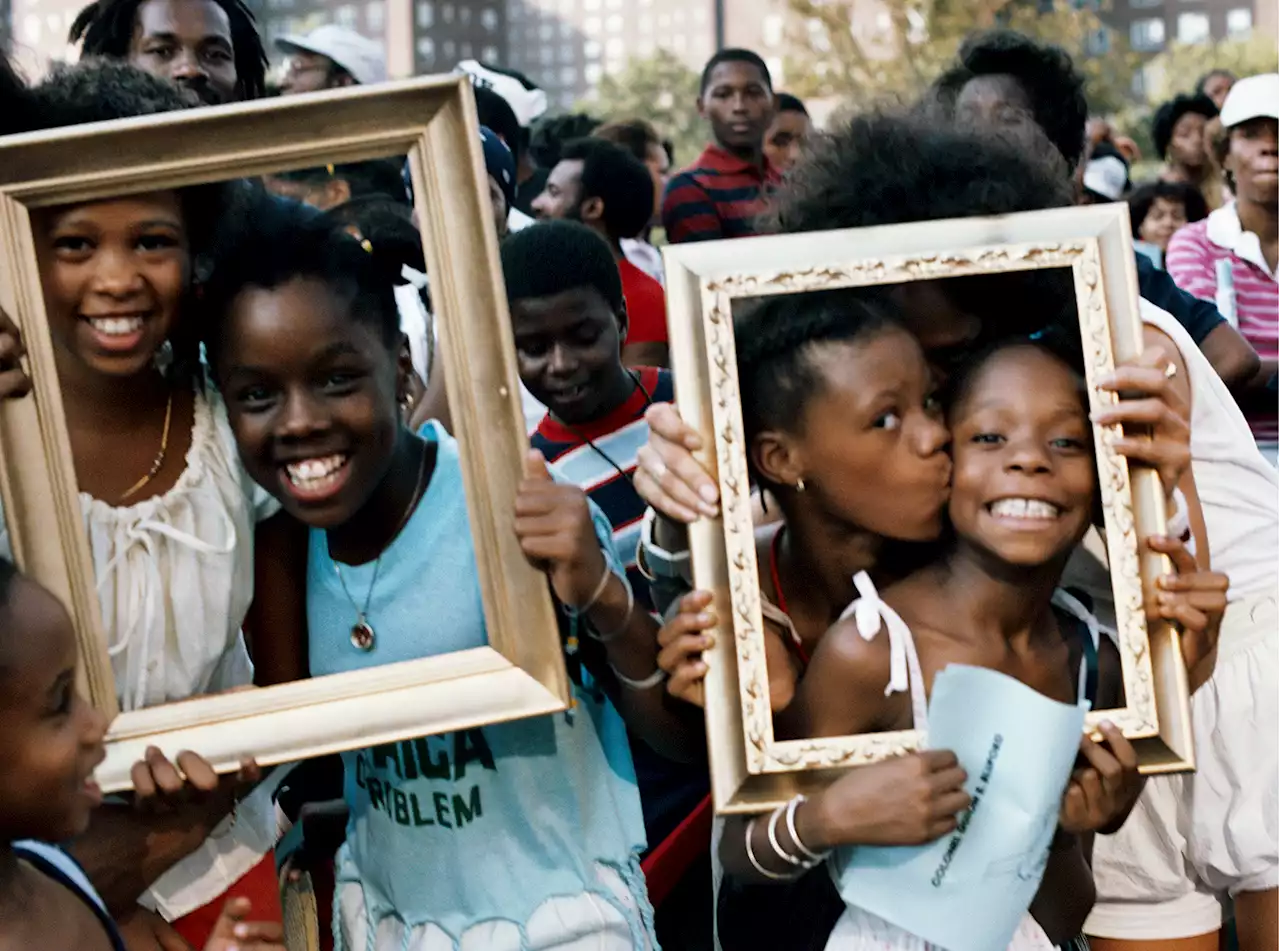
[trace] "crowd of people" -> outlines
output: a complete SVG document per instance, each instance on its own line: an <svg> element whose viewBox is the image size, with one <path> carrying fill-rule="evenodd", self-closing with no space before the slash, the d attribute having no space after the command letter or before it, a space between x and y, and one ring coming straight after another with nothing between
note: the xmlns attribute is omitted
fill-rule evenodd
<svg viewBox="0 0 1280 951"><path fill-rule="evenodd" d="M1277 795L1277 205L1278 77L1214 73L1158 111L1154 136L1166 166L1158 181L1129 190L1133 145L1089 118L1082 75L1064 51L1002 28L973 34L917 104L853 116L822 132L752 51L726 48L705 64L697 103L711 141L682 169L663 133L639 116L548 116L546 94L521 73L468 60L500 258L531 446L509 524L557 602L574 702L566 713L352 751L336 757L218 776L196 750L139 761L130 795L104 798L92 780L109 724L77 693L73 624L57 600L1 558L0 945L27 948L259 951L286 947L281 890L305 878L315 886L325 947L358 951L932 950L927 941L861 907L849 873L860 848L920 845L954 833L973 804L973 782L954 753L934 748L848 771L821 791L760 815L711 818L702 704L717 621L711 592L693 589L687 525L719 514L718 485L696 460L704 439L676 411L660 244L827 231L1129 200L1146 349L1101 382L1118 400L1090 415L1071 278L1050 270L778 297L734 317L737 363L755 511L770 695L778 736L794 738L926 728L934 677L952 663L993 669L1062 704L1123 705L1110 582L1100 543L1093 425L1129 427L1115 450L1161 477L1170 528L1140 543L1173 565L1145 597L1149 620L1176 623L1191 688L1198 771L1146 779L1124 734L1105 722L1067 774L1025 777L1053 809L1011 951L1059 948L1275 951L1279 934ZM403 163L388 159L55 207L32 215L46 310L121 710L353 670L486 644L485 622L430 285ZM32 85L0 69L0 135L385 81L380 47L336 26L278 41L289 65L273 89L261 36L242 0L94 0L71 28L83 58ZM0 399L29 393L16 325L0 314Z"/></svg>

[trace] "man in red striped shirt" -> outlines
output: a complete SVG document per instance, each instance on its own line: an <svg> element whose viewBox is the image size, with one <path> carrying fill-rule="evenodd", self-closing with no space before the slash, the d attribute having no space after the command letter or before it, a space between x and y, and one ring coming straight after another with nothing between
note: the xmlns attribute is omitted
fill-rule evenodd
<svg viewBox="0 0 1280 951"><path fill-rule="evenodd" d="M769 70L758 54L742 49L725 49L713 56L703 71L698 111L711 125L713 140L692 166L670 179L663 202L662 219L668 242L677 243L756 235L756 219L764 209L770 192L780 177L764 155L764 138L774 116L775 102Z"/></svg>

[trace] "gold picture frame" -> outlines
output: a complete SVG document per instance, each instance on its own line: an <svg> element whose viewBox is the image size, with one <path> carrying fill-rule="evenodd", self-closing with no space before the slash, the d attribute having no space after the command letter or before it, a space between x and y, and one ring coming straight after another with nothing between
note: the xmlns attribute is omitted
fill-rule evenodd
<svg viewBox="0 0 1280 951"><path fill-rule="evenodd" d="M527 445L512 336L471 86L465 76L429 78L164 114L12 137L0 143L0 304L22 331L34 392L27 398L0 402L0 489L18 567L59 596L73 614L83 662L81 684L95 705L114 716L97 776L106 792L128 788L130 766L153 744L171 756L183 749L197 750L219 770L233 770L242 756L253 755L263 765L564 710L570 694L555 612L544 577L528 564L504 514L512 512ZM288 170L408 155L436 318L449 342L444 370L458 439L490 646L287 684L205 697L119 714L44 307L30 215L33 209Z"/></svg>
<svg viewBox="0 0 1280 951"><path fill-rule="evenodd" d="M678 405L682 416L703 435L707 448L698 458L719 481L722 517L698 522L689 528L694 585L713 592L719 624L715 647L707 654L706 717L714 803L718 813L758 812L830 782L839 770L908 752L921 742L918 731L781 741L774 738L763 634L756 548L731 312L735 299L1048 268L1067 268L1074 276L1091 408L1112 404L1117 397L1095 385L1099 377L1144 349L1128 210L1121 204L1020 214L672 246L664 251L670 336ZM1149 632L1143 607L1143 587L1169 568L1165 557L1139 551L1138 539L1165 530L1164 494L1155 470L1133 470L1111 447L1120 427L1094 427L1127 706L1089 714L1087 730L1106 716L1134 741L1145 773L1181 772L1195 768L1187 676L1176 629L1167 624Z"/></svg>

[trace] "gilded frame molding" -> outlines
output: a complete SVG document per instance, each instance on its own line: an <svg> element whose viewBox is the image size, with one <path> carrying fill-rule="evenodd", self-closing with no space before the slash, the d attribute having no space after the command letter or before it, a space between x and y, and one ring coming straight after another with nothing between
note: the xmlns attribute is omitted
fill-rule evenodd
<svg viewBox="0 0 1280 951"><path fill-rule="evenodd" d="M151 744L172 755L183 749L199 750L218 770L233 770L243 755L269 765L353 748L565 710L570 695L557 621L545 581L527 562L504 514L512 511L527 446L515 359L473 97L466 77L429 78L173 113L12 137L0 141L0 303L22 330L34 392L28 398L0 402L0 487L15 557L21 569L59 596L73 614L82 660L81 684L95 705L115 717L106 740L108 757L96 774L106 792L128 788L130 767ZM32 209L286 170L408 155L436 314L449 341L444 370L456 424L490 646L377 668L119 713L83 522L44 306L29 213Z"/></svg>
<svg viewBox="0 0 1280 951"><path fill-rule="evenodd" d="M1092 409L1113 403L1116 397L1095 384L1118 361L1134 357L1144 349L1128 211L1121 204L1020 214L673 246L664 251L674 373L680 414L700 431L708 448L699 459L719 479L722 517L691 525L690 540L695 585L714 592L720 624L715 648L707 654L706 715L714 801L718 813L757 812L827 783L842 769L883 759L917 748L922 738L918 731L784 741L774 738L765 660L756 550L731 313L735 299L1048 268L1070 268L1074 278ZM1133 470L1111 447L1120 427L1094 427L1127 706L1089 714L1088 730L1106 717L1134 740L1146 774L1194 769L1188 686L1176 630L1167 624L1149 632L1143 608L1143 587L1169 568L1163 556L1140 552L1137 539L1165 530L1164 494L1154 470Z"/></svg>

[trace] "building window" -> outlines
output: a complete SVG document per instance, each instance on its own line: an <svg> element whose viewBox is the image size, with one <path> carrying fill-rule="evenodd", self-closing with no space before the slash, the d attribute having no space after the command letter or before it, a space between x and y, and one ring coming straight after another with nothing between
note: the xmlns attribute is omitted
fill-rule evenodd
<svg viewBox="0 0 1280 951"><path fill-rule="evenodd" d="M605 24L608 32L613 33L620 33L623 29L623 18L619 15L614 14L608 17Z"/></svg>
<svg viewBox="0 0 1280 951"><path fill-rule="evenodd" d="M461 42L459 50L459 58L464 60L472 58L472 44L469 42Z"/></svg>
<svg viewBox="0 0 1280 951"><path fill-rule="evenodd" d="M1105 28L1100 28L1087 34L1084 41L1084 52L1090 56L1097 56L1106 55L1110 49L1110 31Z"/></svg>
<svg viewBox="0 0 1280 951"><path fill-rule="evenodd" d="M481 55L482 59L486 62L495 62L500 59L497 47L489 45L483 48Z"/></svg>
<svg viewBox="0 0 1280 951"><path fill-rule="evenodd" d="M559 48L559 58L562 63L573 63L575 60L575 49L573 43L562 43Z"/></svg>
<svg viewBox="0 0 1280 951"><path fill-rule="evenodd" d="M1140 9L1158 7L1163 6L1164 0L1128 0L1130 8Z"/></svg>
<svg viewBox="0 0 1280 951"><path fill-rule="evenodd" d="M583 45L584 56L588 59L598 59L601 54L601 44L595 40L587 40Z"/></svg>
<svg viewBox="0 0 1280 951"><path fill-rule="evenodd" d="M480 23L483 29L487 32L493 32L497 30L499 23L499 18L497 12L492 8L486 7L481 11L480 18Z"/></svg>
<svg viewBox="0 0 1280 951"><path fill-rule="evenodd" d="M431 66L434 62L435 58L435 51L433 38L427 37L420 37L416 42L416 50L419 58L422 63L427 66Z"/></svg>
<svg viewBox="0 0 1280 951"><path fill-rule="evenodd" d="M472 11L469 5L461 5L458 11L459 23L463 26L469 26L470 24Z"/></svg>
<svg viewBox="0 0 1280 951"><path fill-rule="evenodd" d="M559 34L562 39L569 39L573 37L574 33L574 28L572 23L566 20L561 20L559 26Z"/></svg>
<svg viewBox="0 0 1280 951"><path fill-rule="evenodd" d="M1210 23L1208 15L1203 13L1183 13L1178 16L1177 23L1177 38L1180 43L1192 44L1204 42L1210 38Z"/></svg>
<svg viewBox="0 0 1280 951"><path fill-rule="evenodd" d="M563 66L560 72L560 79L561 85L568 87L575 85L578 77L578 73L575 67L571 66Z"/></svg>
<svg viewBox="0 0 1280 951"><path fill-rule="evenodd" d="M366 24L369 30L374 33L381 33L385 27L385 8L383 0L373 0L365 7L365 12Z"/></svg>
<svg viewBox="0 0 1280 951"><path fill-rule="evenodd" d="M454 41L450 40L446 40L442 45L442 49L444 58L447 62L454 62L456 58L456 46Z"/></svg>
<svg viewBox="0 0 1280 951"><path fill-rule="evenodd" d="M549 41L553 39L556 31L555 26L551 23L547 22L542 24L539 30L539 38L544 41Z"/></svg>
<svg viewBox="0 0 1280 951"><path fill-rule="evenodd" d="M335 23L343 27L349 29L354 29L358 20L358 11L356 7L352 5L345 5L337 8L334 12Z"/></svg>
<svg viewBox="0 0 1280 951"><path fill-rule="evenodd" d="M672 40L673 51L682 55L686 53L688 48L687 37L684 33L677 33Z"/></svg>
<svg viewBox="0 0 1280 951"><path fill-rule="evenodd" d="M784 18L780 15L772 14L764 17L762 24L762 39L765 47L776 47L782 44L784 30Z"/></svg>
<svg viewBox="0 0 1280 951"><path fill-rule="evenodd" d="M586 84L590 86L594 86L599 83L603 73L602 68L598 63L587 64L583 72L583 77Z"/></svg>
<svg viewBox="0 0 1280 951"><path fill-rule="evenodd" d="M554 50L549 47L543 47L539 52L539 60L542 66L551 66L554 61Z"/></svg>
<svg viewBox="0 0 1280 951"><path fill-rule="evenodd" d="M454 23L454 7L452 3L446 3L442 5L441 12L441 18L443 23L450 24Z"/></svg>
<svg viewBox="0 0 1280 951"><path fill-rule="evenodd" d="M600 10L602 4L601 0L582 0L581 7L583 11L592 12Z"/></svg>
<svg viewBox="0 0 1280 951"><path fill-rule="evenodd" d="M1165 40L1165 24L1163 19L1157 18L1134 20L1130 25L1130 44L1137 51L1150 51L1157 50L1163 47Z"/></svg>
<svg viewBox="0 0 1280 951"><path fill-rule="evenodd" d="M653 33L654 23L652 15L648 14L642 14L638 20L638 27L640 32L645 35L650 35Z"/></svg>
<svg viewBox="0 0 1280 951"><path fill-rule="evenodd" d="M770 78L775 87L784 85L784 68L783 59L776 57L772 57L766 60L766 66L769 71Z"/></svg>
<svg viewBox="0 0 1280 951"><path fill-rule="evenodd" d="M695 25L704 25L707 21L707 12L705 8L699 5L693 12L693 21Z"/></svg>
<svg viewBox="0 0 1280 951"><path fill-rule="evenodd" d="M607 41L605 51L607 59L614 60L620 60L625 57L626 51L626 47L624 41L620 38L612 38Z"/></svg>
<svg viewBox="0 0 1280 951"><path fill-rule="evenodd" d="M595 36L600 34L602 27L601 17L595 16L584 18L582 28L587 35Z"/></svg>
<svg viewBox="0 0 1280 951"><path fill-rule="evenodd" d="M1237 8L1226 11L1226 30L1229 37L1234 38L1241 38L1251 33L1253 25L1253 11L1249 8Z"/></svg>

